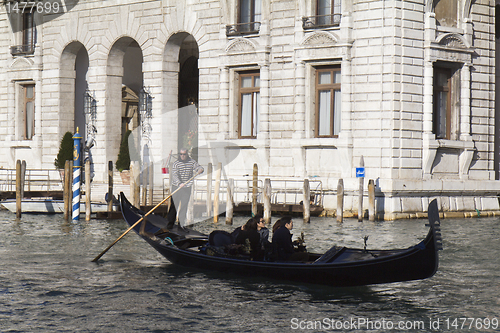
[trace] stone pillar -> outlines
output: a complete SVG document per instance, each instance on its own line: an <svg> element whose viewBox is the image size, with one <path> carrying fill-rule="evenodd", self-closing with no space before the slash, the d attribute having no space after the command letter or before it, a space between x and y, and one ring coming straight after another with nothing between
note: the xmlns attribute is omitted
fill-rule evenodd
<svg viewBox="0 0 500 333"><path fill-rule="evenodd" d="M171 151L176 155L178 151L178 79L179 63L173 62L166 62L164 65L162 75L162 102L161 137L163 145L163 152L166 154Z"/></svg>
<svg viewBox="0 0 500 333"><path fill-rule="evenodd" d="M464 64L461 70L460 85L461 85L460 100L460 141L471 141L470 130L470 98L471 94L470 89L470 64Z"/></svg>
<svg viewBox="0 0 500 333"><path fill-rule="evenodd" d="M438 144L432 131L433 131L433 65L431 61L425 61L424 74L423 118L423 162L422 160L423 175L424 179L429 179L435 156L437 152Z"/></svg>
<svg viewBox="0 0 500 333"><path fill-rule="evenodd" d="M437 152L438 144L433 133L433 68L433 64L430 52L430 45L435 39L436 29L435 14L431 12L426 14L425 21L425 47L424 63L423 112L423 144L422 167L423 179L429 179L432 166L435 156Z"/></svg>
<svg viewBox="0 0 500 333"><path fill-rule="evenodd" d="M306 116L305 93L305 63L301 61L296 64L295 71L295 104L293 112L294 112L294 129L293 138L300 139L306 137L305 132L306 134Z"/></svg>
<svg viewBox="0 0 500 333"><path fill-rule="evenodd" d="M229 123L230 119L229 112L229 69L226 67L221 67L220 70L220 81L219 104L219 136L223 139L229 138Z"/></svg>
<svg viewBox="0 0 500 333"><path fill-rule="evenodd" d="M264 140L269 138L269 102L270 92L269 69L269 65L265 64L262 64L260 70L260 103L259 126L259 131L257 135L257 139L262 139Z"/></svg>

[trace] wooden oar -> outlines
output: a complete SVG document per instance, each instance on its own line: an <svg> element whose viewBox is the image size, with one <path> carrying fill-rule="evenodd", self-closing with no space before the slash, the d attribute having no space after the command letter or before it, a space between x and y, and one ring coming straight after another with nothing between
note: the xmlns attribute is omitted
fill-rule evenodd
<svg viewBox="0 0 500 333"><path fill-rule="evenodd" d="M143 219L149 215L157 208L167 200L174 194L179 190L182 188L180 187L179 187L149 211L142 217L130 227L119 237L110 245L96 257L92 260L92 262L96 262L98 260L115 244L122 238L131 230L140 223ZM196 177L200 173L196 174L187 181L186 180L185 184L188 183Z"/></svg>

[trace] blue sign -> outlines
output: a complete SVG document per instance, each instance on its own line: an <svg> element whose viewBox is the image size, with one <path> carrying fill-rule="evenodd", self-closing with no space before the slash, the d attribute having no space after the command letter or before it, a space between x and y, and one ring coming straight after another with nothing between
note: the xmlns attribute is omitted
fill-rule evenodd
<svg viewBox="0 0 500 333"><path fill-rule="evenodd" d="M365 168L363 167L357 167L356 170L356 177L358 178L365 177Z"/></svg>
<svg viewBox="0 0 500 333"><path fill-rule="evenodd" d="M73 160L73 168L81 168L81 159L80 155L81 151L81 143L82 137L79 133L79 129L77 126L77 130L73 137L72 137L74 141Z"/></svg>

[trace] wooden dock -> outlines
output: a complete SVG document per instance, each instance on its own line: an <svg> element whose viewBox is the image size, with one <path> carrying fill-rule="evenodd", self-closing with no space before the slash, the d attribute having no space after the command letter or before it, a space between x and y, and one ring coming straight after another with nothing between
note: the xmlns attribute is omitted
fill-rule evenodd
<svg viewBox="0 0 500 333"><path fill-rule="evenodd" d="M292 204L288 203L282 204L271 203L271 212L274 213L284 215L282 214L294 215L303 214L304 208L302 204ZM234 212L241 213L251 213L252 208L252 203L248 202L241 202L234 206ZM311 216L319 216L323 211L323 206L311 205L310 208ZM261 203L257 203L257 209L258 213L262 214L264 210L264 205Z"/></svg>
<svg viewBox="0 0 500 333"><path fill-rule="evenodd" d="M23 197L27 199L36 198L44 198L63 199L63 191L59 190L55 190L45 191L38 190L36 191L24 191L24 195ZM16 197L16 191L4 191L0 192L0 200L13 199L17 198Z"/></svg>
<svg viewBox="0 0 500 333"><path fill-rule="evenodd" d="M215 218L220 215L226 215L226 223L231 223L233 213L240 215L249 215L259 213L268 217L271 213L281 215L304 215L304 221L309 220L309 216L319 216L323 211L323 190L321 181L314 179L280 178L271 180L271 176L258 175L258 168L254 164L254 175L241 179L220 179L221 164L214 171L215 179L212 178L212 167L209 163L206 179L201 178L195 180L192 192L191 213L192 218L211 216ZM143 211L147 212L168 195L169 181L168 175L163 178L162 184L152 184L146 181L146 186L150 188L145 190L144 184L133 186L123 184L119 175L111 169L109 184L92 182L92 197L104 199L106 192L116 193L123 191L140 206ZM58 170L28 170L22 178L25 179L24 192L20 194L21 198L41 198L64 199L62 175ZM15 170L5 170L0 170L0 200L16 198L15 182L16 177ZM98 212L97 218L120 219L122 214L114 212L109 214L105 212ZM162 205L154 211L160 215L166 214L168 205ZM82 189L82 200L86 199L85 192L91 188ZM303 205L306 199L308 205ZM212 214L215 210L219 214Z"/></svg>

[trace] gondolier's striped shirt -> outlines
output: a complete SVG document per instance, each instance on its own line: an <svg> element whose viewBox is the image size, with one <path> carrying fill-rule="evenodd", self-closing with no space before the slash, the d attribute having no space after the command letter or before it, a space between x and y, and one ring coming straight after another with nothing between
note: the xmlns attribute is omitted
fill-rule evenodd
<svg viewBox="0 0 500 333"><path fill-rule="evenodd" d="M193 159L189 158L190 159L185 161L178 160L173 163L172 181L172 185L178 186L182 183L184 183L194 176L194 172L199 172L201 169L202 173L204 169ZM186 187L191 187L193 183L192 180L185 184Z"/></svg>

